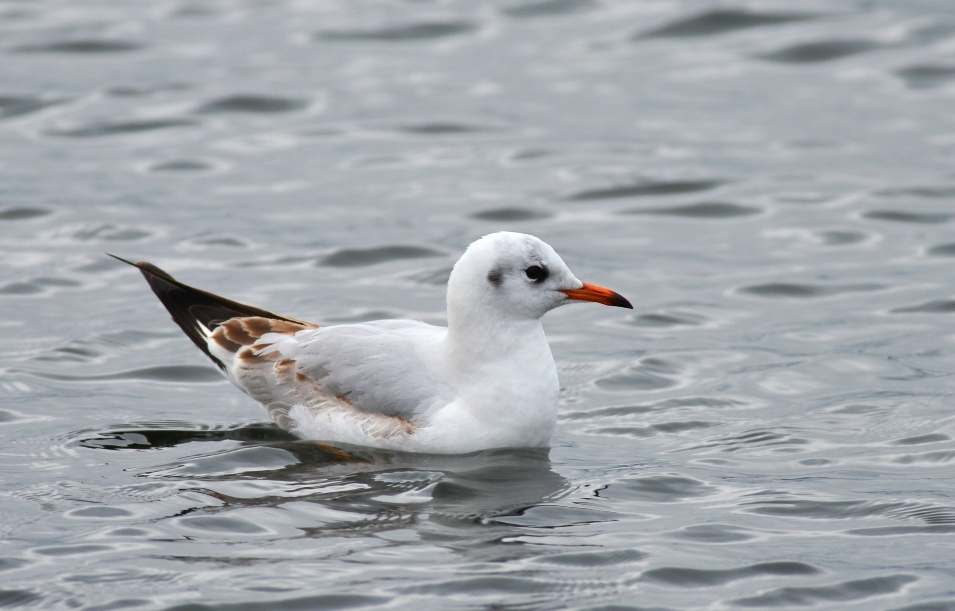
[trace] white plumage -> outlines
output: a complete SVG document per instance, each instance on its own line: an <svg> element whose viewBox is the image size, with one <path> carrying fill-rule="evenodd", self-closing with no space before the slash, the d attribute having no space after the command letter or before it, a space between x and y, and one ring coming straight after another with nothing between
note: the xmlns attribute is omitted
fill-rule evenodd
<svg viewBox="0 0 955 611"><path fill-rule="evenodd" d="M276 424L304 438L415 452L460 453L490 448L547 446L556 422L559 387L556 368L539 319L549 310L572 301L591 301L631 308L621 295L577 280L551 246L532 236L501 231L474 242L455 265L447 287L448 328L413 321L393 320L320 327L233 302L186 286L149 263L136 263L182 330L222 368L228 379L264 406Z"/></svg>

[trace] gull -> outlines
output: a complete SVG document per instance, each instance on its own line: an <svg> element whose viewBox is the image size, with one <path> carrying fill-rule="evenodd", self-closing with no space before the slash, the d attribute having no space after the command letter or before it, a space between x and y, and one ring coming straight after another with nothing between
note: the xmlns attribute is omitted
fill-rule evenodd
<svg viewBox="0 0 955 611"><path fill-rule="evenodd" d="M591 302L632 309L630 302L614 291L578 280L550 245L531 235L498 231L472 243L453 267L447 287L447 328L410 320L387 320L322 327L240 303L183 284L153 264L116 258L138 268L177 324L233 384L263 405L270 418L280 427L304 439L418 453L455 454L502 447L547 447L555 428L559 395L558 371L539 319L548 311L572 302Z"/></svg>

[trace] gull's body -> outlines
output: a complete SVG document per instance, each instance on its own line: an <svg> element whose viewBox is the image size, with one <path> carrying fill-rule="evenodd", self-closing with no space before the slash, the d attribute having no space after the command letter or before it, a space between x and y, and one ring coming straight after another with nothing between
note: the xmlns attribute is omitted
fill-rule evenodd
<svg viewBox="0 0 955 611"><path fill-rule="evenodd" d="M233 302L184 285L149 263L135 263L182 329L222 370L233 383L263 405L276 424L304 438L414 452L459 453L499 447L547 446L556 421L559 386L555 364L539 319L544 313L569 301L593 301L630 308L630 304L614 292L578 281L551 247L533 236L503 232L486 236L471 245L455 266L448 284L448 328L413 321L393 320L320 327Z"/></svg>

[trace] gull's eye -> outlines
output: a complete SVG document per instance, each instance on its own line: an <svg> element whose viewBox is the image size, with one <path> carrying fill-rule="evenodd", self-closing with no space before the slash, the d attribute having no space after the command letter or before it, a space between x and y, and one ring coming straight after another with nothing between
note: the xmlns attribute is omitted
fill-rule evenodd
<svg viewBox="0 0 955 611"><path fill-rule="evenodd" d="M530 280L539 283L544 281L548 274L546 269L538 265L532 265L524 270L524 275Z"/></svg>

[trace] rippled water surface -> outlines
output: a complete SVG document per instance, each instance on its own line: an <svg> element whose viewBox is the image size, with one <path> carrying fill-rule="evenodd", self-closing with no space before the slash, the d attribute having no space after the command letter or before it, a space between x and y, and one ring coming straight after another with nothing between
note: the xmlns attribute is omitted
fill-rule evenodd
<svg viewBox="0 0 955 611"><path fill-rule="evenodd" d="M0 606L46 609L709 609L792 608L931 611L955 610L955 6L949 0L757 2L654 0L381 1L327 0L0 0ZM101 253L152 260L193 285L319 324L402 316L441 324L449 268L470 240L500 228L534 233L553 245L580 278L616 289L636 304L634 312L590 306L559 309L544 318L563 385L560 419L550 452L511 449L443 458L336 449L296 440L270 424L260 407L230 386L174 326L138 274Z"/></svg>

